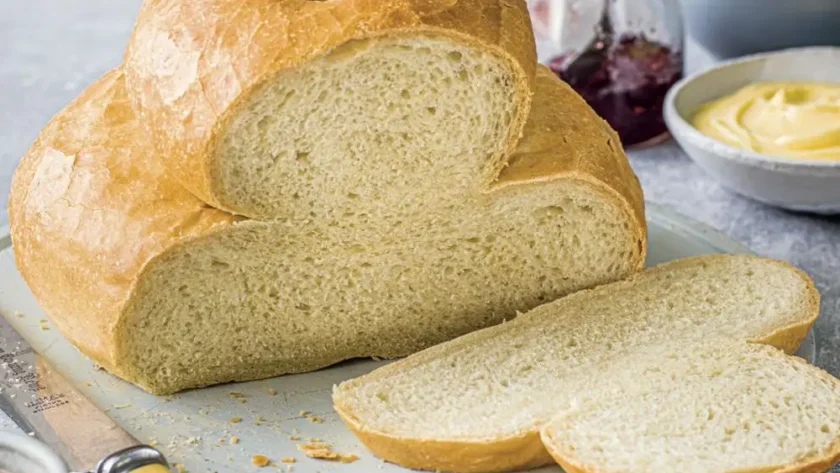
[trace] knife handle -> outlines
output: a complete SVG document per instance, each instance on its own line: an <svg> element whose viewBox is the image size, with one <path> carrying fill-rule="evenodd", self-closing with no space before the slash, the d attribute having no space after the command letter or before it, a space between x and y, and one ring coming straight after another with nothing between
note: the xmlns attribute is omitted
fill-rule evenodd
<svg viewBox="0 0 840 473"><path fill-rule="evenodd" d="M130 473L171 473L170 469L164 465L160 464L149 464L130 471Z"/></svg>
<svg viewBox="0 0 840 473"><path fill-rule="evenodd" d="M162 454L157 450L150 446L144 445L138 445L117 452L101 460L92 473L171 473L168 467L168 463Z"/></svg>

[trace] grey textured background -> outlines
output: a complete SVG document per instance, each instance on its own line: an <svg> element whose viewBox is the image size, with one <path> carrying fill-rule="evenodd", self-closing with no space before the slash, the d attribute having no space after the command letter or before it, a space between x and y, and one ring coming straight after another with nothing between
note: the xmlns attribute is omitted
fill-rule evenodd
<svg viewBox="0 0 840 473"><path fill-rule="evenodd" d="M0 210L0 225L7 223L6 206L11 174L17 161L49 118L98 76L119 62L123 48L140 0L1 0L0 5ZM840 330L837 323L840 316L840 218L802 215L774 209L745 199L726 191L691 162L672 141L649 149L630 152L632 163L642 182L647 198L658 203L669 205L684 214L717 228L763 255L787 260L804 269L814 278L823 296L821 316L817 323L818 364L836 375L840 375ZM710 61L703 51L689 47L689 69L695 69ZM0 417L0 427L10 427L8 420Z"/></svg>

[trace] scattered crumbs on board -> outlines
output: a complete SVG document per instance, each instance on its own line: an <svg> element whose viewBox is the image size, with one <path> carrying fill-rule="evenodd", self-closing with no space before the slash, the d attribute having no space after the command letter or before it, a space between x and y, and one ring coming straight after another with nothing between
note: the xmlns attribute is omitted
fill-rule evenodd
<svg viewBox="0 0 840 473"><path fill-rule="evenodd" d="M237 444L240 442L239 438L235 436L231 436L230 440L230 444Z"/></svg>
<svg viewBox="0 0 840 473"><path fill-rule="evenodd" d="M243 398L237 398L237 402L241 403L239 404L243 404L247 403L247 400Z"/></svg>
<svg viewBox="0 0 840 473"><path fill-rule="evenodd" d="M236 424L236 423L240 423L242 420L242 418L237 416L233 417L232 416L229 420L229 423Z"/></svg>
<svg viewBox="0 0 840 473"><path fill-rule="evenodd" d="M255 466L260 467L264 467L270 465L270 460L266 455L256 454L251 457L251 463Z"/></svg>
<svg viewBox="0 0 840 473"><path fill-rule="evenodd" d="M93 385L91 381L85 381L85 383L84 383L86 387L92 387L92 385Z"/></svg>
<svg viewBox="0 0 840 473"><path fill-rule="evenodd" d="M201 438L202 437L190 437L185 440L184 445L196 445L200 442Z"/></svg>
<svg viewBox="0 0 840 473"><path fill-rule="evenodd" d="M346 454L333 451L331 446L329 444L322 442L310 442L310 443L297 444L297 448L307 456L314 459L321 459L331 461L338 461L342 463L350 463L356 461L359 457L354 454Z"/></svg>
<svg viewBox="0 0 840 473"><path fill-rule="evenodd" d="M311 411L304 410L300 410L299 412L299 416L306 416L311 413L309 412Z"/></svg>
<svg viewBox="0 0 840 473"><path fill-rule="evenodd" d="M48 323L48 320L44 318L40 318L42 319L39 319L39 323L44 324Z"/></svg>
<svg viewBox="0 0 840 473"><path fill-rule="evenodd" d="M269 395L273 396L277 395L277 391L273 388L268 388L267 391Z"/></svg>
<svg viewBox="0 0 840 473"><path fill-rule="evenodd" d="M132 407L132 404L128 403L129 404L115 404L111 407L114 409L121 410L119 409L124 409Z"/></svg>
<svg viewBox="0 0 840 473"><path fill-rule="evenodd" d="M293 457L281 457L280 460L283 463L295 463L296 461L297 460Z"/></svg>
<svg viewBox="0 0 840 473"><path fill-rule="evenodd" d="M43 324L39 326L42 331L49 331L50 329L50 327L45 324Z"/></svg>
<svg viewBox="0 0 840 473"><path fill-rule="evenodd" d="M14 313L15 316L19 318L24 318L25 316L26 315L17 310L15 310Z"/></svg>
<svg viewBox="0 0 840 473"><path fill-rule="evenodd" d="M315 423L320 424L324 422L323 418L317 415L307 415L306 418L311 422Z"/></svg>
<svg viewBox="0 0 840 473"><path fill-rule="evenodd" d="M300 436L294 435L290 436L287 438L291 441L298 441L300 440Z"/></svg>
<svg viewBox="0 0 840 473"><path fill-rule="evenodd" d="M231 392L230 391L229 395L231 398L238 399L243 398L245 397L244 393L235 391Z"/></svg>
<svg viewBox="0 0 840 473"><path fill-rule="evenodd" d="M186 473L187 471L185 466L179 463L173 463L173 466L178 473Z"/></svg>

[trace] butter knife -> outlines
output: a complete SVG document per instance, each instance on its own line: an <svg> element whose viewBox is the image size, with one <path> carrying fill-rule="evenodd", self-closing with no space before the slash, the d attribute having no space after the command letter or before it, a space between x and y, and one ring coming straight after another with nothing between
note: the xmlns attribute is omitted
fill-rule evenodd
<svg viewBox="0 0 840 473"><path fill-rule="evenodd" d="M142 445L81 394L59 373L50 366L13 327L4 317L0 316L0 407L26 434L39 440L60 456L72 471L95 473L170 473L169 466L163 455L153 447Z"/></svg>

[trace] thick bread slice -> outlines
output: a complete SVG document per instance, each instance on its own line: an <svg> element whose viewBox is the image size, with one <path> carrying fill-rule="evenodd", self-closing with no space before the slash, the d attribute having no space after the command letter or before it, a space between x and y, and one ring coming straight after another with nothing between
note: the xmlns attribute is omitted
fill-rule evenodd
<svg viewBox="0 0 840 473"><path fill-rule="evenodd" d="M771 347L718 339L704 347L689 340L687 345L673 341L611 366L599 384L580 390L579 403L547 424L542 431L543 443L567 473L711 473L812 472L827 471L840 457L840 381L820 369Z"/></svg>
<svg viewBox="0 0 840 473"><path fill-rule="evenodd" d="M346 220L348 211L361 221L421 212L427 205L453 204L464 195L485 190L507 161L521 134L529 113L536 59L529 17L524 0L353 0L331 1L295 0L145 0L124 56L129 95L167 168L175 179L212 206L256 218L306 219L310 216Z"/></svg>
<svg viewBox="0 0 840 473"><path fill-rule="evenodd" d="M17 265L41 305L71 341L109 370L153 392L162 393L227 381L246 380L314 369L349 358L366 356L397 357L510 318L517 312L580 289L626 277L641 268L646 247L641 192L615 136L579 97L544 69L539 75L535 117L552 116L542 109L569 109L549 124L531 122L523 142L530 152L514 159L490 192L465 196L457 205L427 208L425 213L398 221L382 221L361 225L356 221L248 221L209 207L172 180L151 149L131 110L121 71L116 69L94 84L49 123L22 161L14 177L9 209ZM553 148L543 132L558 144Z"/></svg>
<svg viewBox="0 0 840 473"><path fill-rule="evenodd" d="M489 472L525 469L552 461L540 440L539 430L553 417L597 389L597 384L610 379L610 365L678 336L685 340L686 349L722 338L766 342L790 352L798 346L818 313L818 294L807 275L787 264L750 256L707 255L665 264L623 281L580 292L538 307L508 323L463 336L339 385L334 392L335 409L355 434L377 455L389 461L413 468L460 472Z"/></svg>

